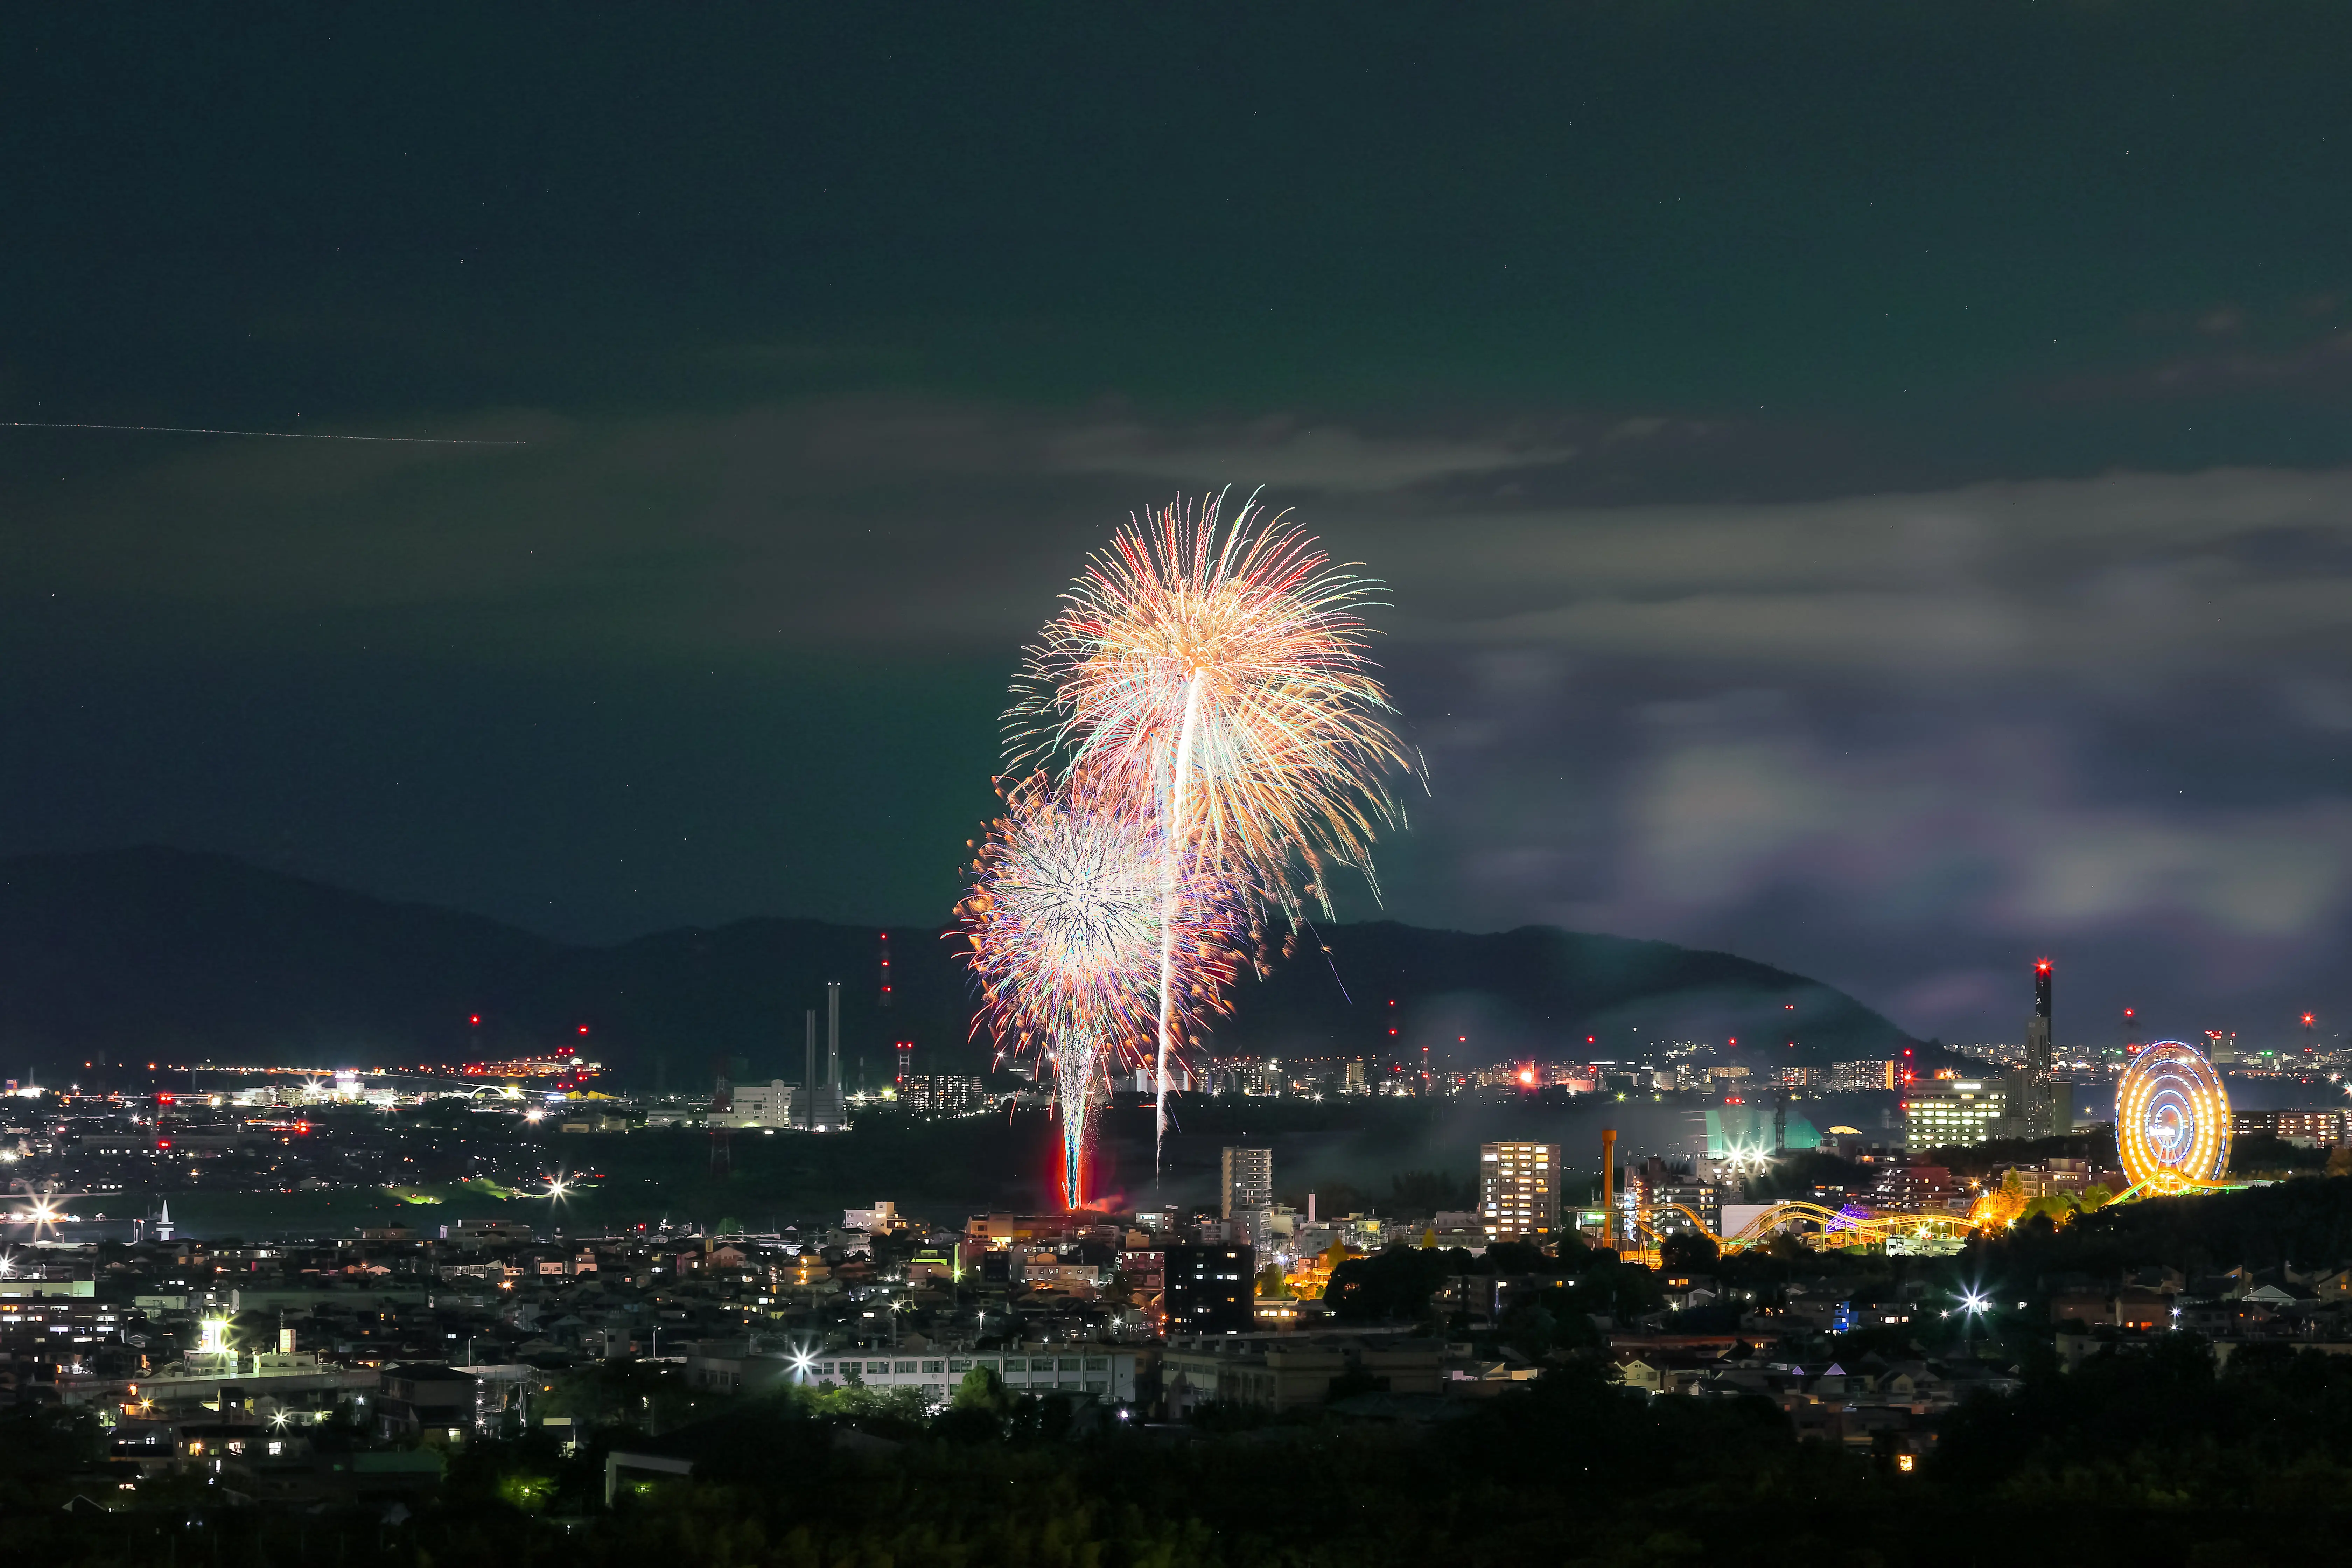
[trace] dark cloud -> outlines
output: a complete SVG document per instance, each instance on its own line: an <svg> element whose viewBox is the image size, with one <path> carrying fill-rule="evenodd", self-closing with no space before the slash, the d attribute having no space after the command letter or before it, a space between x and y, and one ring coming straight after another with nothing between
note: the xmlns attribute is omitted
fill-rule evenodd
<svg viewBox="0 0 2352 1568"><path fill-rule="evenodd" d="M2256 1007L2319 986L2352 913L2352 810L2340 784L2352 637L2352 471L2134 474L1790 501L1569 508L1497 494L1470 505L1450 481L1583 464L1609 442L1285 420L1234 425L864 400L628 421L490 416L465 428L529 431L520 455L209 449L47 503L45 526L18 536L16 577L207 643L242 637L279 648L374 647L396 681L457 654L564 709L564 679L721 689L677 752L728 756L726 714L808 709L803 682L823 683L802 757L752 745L773 786L646 782L696 837L718 800L768 825L720 828L719 843L766 842L772 877L730 875L716 906L688 890L711 869L688 849L647 846L663 893L618 907L677 916L785 903L853 913L859 900L788 873L850 793L785 784L814 765L862 780L891 755L968 807L987 774L995 680L1076 563L1131 504L1228 481L1254 482L1393 585L1382 647L1436 779L1390 880L1390 908L1411 919L1489 929L1529 920L1730 946L1854 986L1920 1029L1961 1035L2005 1028L2003 973L2045 947L2148 1006ZM854 809L838 821L877 847L871 912L916 919L945 901L961 830L929 804L912 812L929 844L888 843L889 825ZM924 670L950 671L966 710L941 724ZM659 727L639 697L605 696L624 728ZM902 671L848 698L859 660ZM2245 760L2250 712L2263 747L2253 778L2214 753ZM479 886L472 896L520 913L530 902ZM1619 427L1623 444L1669 438L1657 427ZM511 776L511 741L487 752Z"/></svg>

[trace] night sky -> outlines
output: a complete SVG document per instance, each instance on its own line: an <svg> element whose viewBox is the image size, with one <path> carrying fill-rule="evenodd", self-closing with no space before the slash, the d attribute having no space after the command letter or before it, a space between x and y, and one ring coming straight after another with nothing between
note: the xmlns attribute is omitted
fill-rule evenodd
<svg viewBox="0 0 2352 1568"><path fill-rule="evenodd" d="M1213 486L1257 487L1393 588L1381 653L1433 784L1381 862L1389 915L1475 931L1538 921L1726 948L1840 984L1921 1036L2021 1037L2034 956L2059 962L2061 1037L2107 1041L2126 1004L2170 1034L2226 1026L2274 1044L2304 1008L2352 1017L2352 11L2315 5L1639 5L1451 7L785 9L27 7L0 42L0 418L525 441L472 447L0 430L0 852L170 843L590 940L761 912L901 922L944 920L989 793L1006 676L1080 558L1132 510Z"/></svg>

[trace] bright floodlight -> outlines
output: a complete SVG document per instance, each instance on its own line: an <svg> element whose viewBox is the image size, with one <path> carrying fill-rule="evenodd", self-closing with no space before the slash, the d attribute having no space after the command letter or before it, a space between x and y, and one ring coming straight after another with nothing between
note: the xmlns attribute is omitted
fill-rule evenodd
<svg viewBox="0 0 2352 1568"><path fill-rule="evenodd" d="M1982 1312L1989 1308L1989 1298L1980 1294L1969 1293L1964 1295L1963 1300L1964 1306L1969 1311Z"/></svg>

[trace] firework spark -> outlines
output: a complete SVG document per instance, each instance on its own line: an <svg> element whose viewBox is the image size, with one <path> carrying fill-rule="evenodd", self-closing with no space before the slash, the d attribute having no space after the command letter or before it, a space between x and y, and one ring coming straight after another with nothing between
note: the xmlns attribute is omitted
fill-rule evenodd
<svg viewBox="0 0 2352 1568"><path fill-rule="evenodd" d="M1082 1206L1085 1144L1108 1070L1139 1056L1158 1020L1163 869L1169 858L1149 806L1123 794L1099 789L1092 774L1079 773L1058 791L1038 775L1005 788L1006 814L992 826L959 912L984 1001L980 1017L1003 1050L1053 1058L1064 1119L1064 1184L1070 1207ZM1172 929L1176 1000L1171 1010L1178 1027L1199 1027L1223 1005L1223 989L1233 974L1239 937L1237 906L1203 860L1195 859L1182 889L1183 916Z"/></svg>
<svg viewBox="0 0 2352 1568"><path fill-rule="evenodd" d="M1328 865L1354 867L1378 896L1370 851L1380 828L1403 820L1386 775L1420 773L1420 763L1385 721L1392 709L1368 658L1362 610L1379 603L1380 584L1336 567L1310 536L1249 501L1226 526L1219 498L1176 501L1124 529L1065 595L1065 606L1025 656L1005 722L1009 752L1018 767L1059 762L1154 804L1166 849L1157 914L1157 1080L1164 1137L1169 1053L1181 993L1177 963L1189 868L1204 861L1235 868L1252 895L1294 912L1302 895L1328 910Z"/></svg>

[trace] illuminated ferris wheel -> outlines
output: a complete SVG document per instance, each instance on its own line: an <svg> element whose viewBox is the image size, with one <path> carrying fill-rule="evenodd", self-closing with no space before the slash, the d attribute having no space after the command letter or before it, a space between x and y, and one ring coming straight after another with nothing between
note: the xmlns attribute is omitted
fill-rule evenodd
<svg viewBox="0 0 2352 1568"><path fill-rule="evenodd" d="M2220 1075L2201 1054L2182 1041L2151 1043L2134 1058L2119 1082L2116 1131L2120 1163L2134 1186L2156 1194L2182 1193L2218 1184L2228 1168L2231 1126L2229 1100Z"/></svg>

